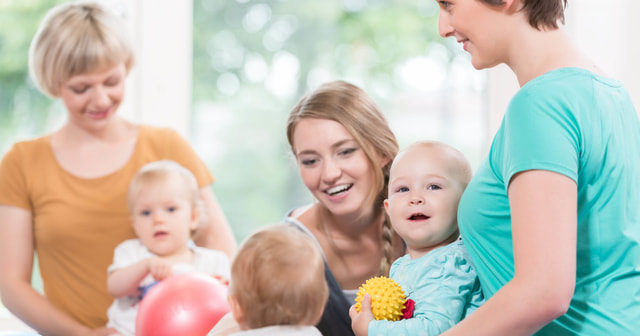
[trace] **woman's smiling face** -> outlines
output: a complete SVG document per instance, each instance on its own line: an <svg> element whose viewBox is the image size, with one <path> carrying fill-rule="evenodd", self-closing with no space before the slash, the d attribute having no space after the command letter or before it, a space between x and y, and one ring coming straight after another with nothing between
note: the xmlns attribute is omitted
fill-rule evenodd
<svg viewBox="0 0 640 336"><path fill-rule="evenodd" d="M293 147L302 180L305 185L317 200L336 216L357 214L362 212L373 190L375 175L371 165L362 148L345 127L335 121L322 119L307 118L299 122L293 134Z"/></svg>
<svg viewBox="0 0 640 336"><path fill-rule="evenodd" d="M127 72L124 62L113 67L85 74L74 75L62 83L59 90L61 99L64 103L69 113L69 121L84 129L91 130L98 130L108 124L108 121L112 119L123 100L125 91L125 83Z"/></svg>

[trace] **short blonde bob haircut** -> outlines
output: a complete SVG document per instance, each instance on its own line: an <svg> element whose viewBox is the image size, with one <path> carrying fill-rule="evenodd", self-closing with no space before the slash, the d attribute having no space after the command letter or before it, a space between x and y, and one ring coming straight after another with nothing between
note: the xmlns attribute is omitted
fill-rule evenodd
<svg viewBox="0 0 640 336"><path fill-rule="evenodd" d="M55 6L47 13L31 43L29 53L29 65L30 73L36 84L42 92L52 97L58 97L60 85L74 75L83 74L107 69L123 62L128 73L134 64L134 55L133 50L124 21L115 13L95 2L72 2Z"/></svg>
<svg viewBox="0 0 640 336"><path fill-rule="evenodd" d="M263 228L255 232L242 243L232 263L229 295L238 305L242 313L241 325L251 329L279 325L294 325L303 326L315 325L319 322L328 298L328 288L325 278L324 260L318 246L308 235L290 224L275 224Z"/></svg>

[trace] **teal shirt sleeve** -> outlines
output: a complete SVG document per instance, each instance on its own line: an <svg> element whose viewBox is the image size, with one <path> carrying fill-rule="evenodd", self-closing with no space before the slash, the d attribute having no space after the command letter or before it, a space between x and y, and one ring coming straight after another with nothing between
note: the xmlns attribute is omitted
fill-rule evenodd
<svg viewBox="0 0 640 336"><path fill-rule="evenodd" d="M410 335L438 335L450 328L476 309L484 301L475 270L466 253L461 253L457 248L453 250L447 249L450 245L434 251L427 255L415 260L410 260L407 255L394 266L390 276L400 284L409 298L415 301L413 318L397 321L376 320L369 323L368 336L391 335L395 336Z"/></svg>
<svg viewBox="0 0 640 336"><path fill-rule="evenodd" d="M556 92L561 90L551 91L545 90L541 87L534 87L527 90L521 90L513 99L505 116L504 129L504 139L508 139L504 144L504 157L502 170L505 176L506 188L514 174L525 170L541 168L559 173L577 181L578 155L580 151L580 134L575 117L566 99L555 99ZM548 99L538 99L545 95Z"/></svg>

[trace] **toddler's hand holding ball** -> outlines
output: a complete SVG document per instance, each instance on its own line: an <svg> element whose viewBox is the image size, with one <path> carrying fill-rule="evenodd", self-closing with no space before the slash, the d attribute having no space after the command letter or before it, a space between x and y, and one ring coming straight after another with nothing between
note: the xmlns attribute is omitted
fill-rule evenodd
<svg viewBox="0 0 640 336"><path fill-rule="evenodd" d="M367 335L369 323L374 319L379 320L385 319L387 320L396 321L402 318L405 307L406 297L400 285L393 280L387 277L375 277L366 281L359 289L356 299L356 303L351 308L349 313L352 320L352 328L357 336L362 336Z"/></svg>

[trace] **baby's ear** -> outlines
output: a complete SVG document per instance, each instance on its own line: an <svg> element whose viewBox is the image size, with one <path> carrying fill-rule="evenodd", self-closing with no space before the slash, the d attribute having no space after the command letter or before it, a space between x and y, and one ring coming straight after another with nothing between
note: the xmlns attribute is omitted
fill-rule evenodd
<svg viewBox="0 0 640 336"><path fill-rule="evenodd" d="M192 231L197 229L200 227L201 211L202 211L200 207L193 207L192 210L192 219L190 224L190 228Z"/></svg>
<svg viewBox="0 0 640 336"><path fill-rule="evenodd" d="M240 306L235 298L231 295L230 294L227 298L231 311L233 317L240 326L244 325L243 324L243 318L244 320L243 312Z"/></svg>
<svg viewBox="0 0 640 336"><path fill-rule="evenodd" d="M385 210L389 216L389 203L388 199L384 199L383 203L384 205Z"/></svg>

